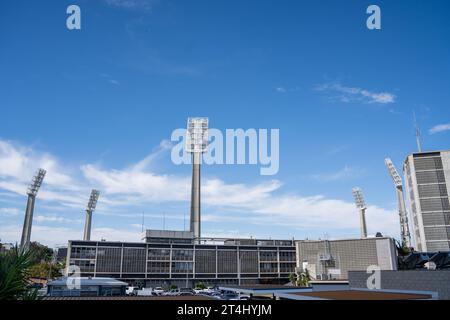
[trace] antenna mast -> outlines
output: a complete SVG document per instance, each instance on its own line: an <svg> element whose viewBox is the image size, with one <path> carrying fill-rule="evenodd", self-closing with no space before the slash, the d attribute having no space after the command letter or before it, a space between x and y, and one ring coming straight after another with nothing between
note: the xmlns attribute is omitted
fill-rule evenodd
<svg viewBox="0 0 450 320"><path fill-rule="evenodd" d="M422 152L421 132L417 122L415 111L413 111L414 124L415 128L416 142L419 154L420 153Z"/></svg>

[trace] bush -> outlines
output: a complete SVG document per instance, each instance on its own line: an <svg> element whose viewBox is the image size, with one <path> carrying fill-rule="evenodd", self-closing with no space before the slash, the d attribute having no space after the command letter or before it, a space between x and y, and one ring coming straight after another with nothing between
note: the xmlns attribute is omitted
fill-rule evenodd
<svg viewBox="0 0 450 320"><path fill-rule="evenodd" d="M32 254L31 250L25 250L21 249L16 246L7 252L0 254L0 300L22 300L37 299L37 289L29 287L28 280L30 275L29 271L32 264Z"/></svg>

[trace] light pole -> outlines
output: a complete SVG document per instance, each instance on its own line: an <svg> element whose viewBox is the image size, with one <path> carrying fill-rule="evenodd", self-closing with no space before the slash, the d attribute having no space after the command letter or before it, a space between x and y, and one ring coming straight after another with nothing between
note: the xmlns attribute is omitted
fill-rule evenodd
<svg viewBox="0 0 450 320"><path fill-rule="evenodd" d="M192 183L191 188L190 231L194 233L194 238L199 239L201 235L200 214L201 216L200 199L201 196L200 191L200 172L201 154L207 151L208 137L208 118L188 118L186 141L186 151L192 154Z"/></svg>
<svg viewBox="0 0 450 320"><path fill-rule="evenodd" d="M33 178L27 192L28 197L27 201L27 205L26 209L20 246L23 248L29 247L30 242L32 225L34 209L35 201L36 196L46 174L46 170L42 169L38 169L37 173Z"/></svg>
<svg viewBox="0 0 450 320"><path fill-rule="evenodd" d="M362 193L361 189L359 187L355 187L352 189L352 193L355 200L356 207L359 209L360 213L360 226L361 238L367 238L367 229L365 215L366 206Z"/></svg>
<svg viewBox="0 0 450 320"><path fill-rule="evenodd" d="M94 210L95 210L98 199L100 194L98 190L92 189L88 204L86 210L85 226L84 231L84 235L83 240L86 241L90 241L91 231L92 215Z"/></svg>
<svg viewBox="0 0 450 320"><path fill-rule="evenodd" d="M402 180L391 159L386 157L385 162L387 167L395 186L396 190L398 205L401 235L402 239L402 243L409 248L411 247L411 238L409 229L408 218L404 198L403 191L403 187Z"/></svg>

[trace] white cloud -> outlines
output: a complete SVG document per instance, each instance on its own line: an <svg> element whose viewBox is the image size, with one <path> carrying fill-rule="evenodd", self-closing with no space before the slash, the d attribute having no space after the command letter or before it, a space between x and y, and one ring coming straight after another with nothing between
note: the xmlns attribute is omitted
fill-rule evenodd
<svg viewBox="0 0 450 320"><path fill-rule="evenodd" d="M105 3L111 6L122 8L131 9L141 9L148 10L152 8L159 0L104 0Z"/></svg>
<svg viewBox="0 0 450 320"><path fill-rule="evenodd" d="M20 210L17 208L0 208L0 216L16 216L20 214Z"/></svg>
<svg viewBox="0 0 450 320"><path fill-rule="evenodd" d="M348 166L346 166L340 170L336 172L328 173L323 173L311 175L312 178L321 181L333 181L356 178L361 176L364 172L363 170L357 168L353 168Z"/></svg>
<svg viewBox="0 0 450 320"><path fill-rule="evenodd" d="M333 96L333 98L336 98L345 103L358 101L368 103L374 103L383 104L394 103L396 98L394 94L386 92L374 92L364 89L357 87L352 87L344 86L339 83L327 83L315 87L316 91L320 91L337 94L337 96Z"/></svg>
<svg viewBox="0 0 450 320"><path fill-rule="evenodd" d="M163 142L155 151L137 163L121 169L105 168L92 164L83 164L80 168L64 170L55 157L48 155L44 157L30 148L17 147L13 143L0 140L0 162L10 170L0 169L0 188L23 195L28 181L37 165L45 164L41 159L49 159L50 169L47 175L61 178L54 178L52 184L44 184L39 193L40 206L56 206L58 213L64 213L64 208L84 209L91 186L99 189L101 193L98 209L97 221L106 221L99 217L120 212L123 216L140 217L129 205L142 205L146 206L163 204L169 207L176 202L182 202L188 212L189 205L191 176L158 174L150 170L154 161L170 148L169 142ZM301 230L300 238L309 229L331 233L351 229L358 230L359 217L353 203L320 195L307 196L281 190L284 184L277 180L263 180L257 184L235 183L228 183L221 179L203 177L202 201L205 220L211 224L219 224L227 222L236 223L237 229L242 225L276 225ZM368 223L369 233L378 231L394 235L398 234L395 212L371 205L368 210ZM33 227L33 235L44 241L61 241L50 239L54 236L58 239L78 239L83 231L79 228L78 233L71 229L64 233L64 227L57 228L46 234L48 227L41 226L37 228ZM130 230L118 230L107 228L94 229L93 233L99 238L103 237L109 240L133 239L138 242L141 236L127 224ZM37 216L37 222L42 222L60 224L69 223L69 219L58 214ZM320 178L327 180L339 179L354 174L354 169L346 167L340 171ZM69 181L74 187L67 188ZM14 239L20 234L20 229ZM180 219L184 218L181 212Z"/></svg>
<svg viewBox="0 0 450 320"><path fill-rule="evenodd" d="M46 226L35 224L32 230L31 241L35 241L52 247L59 246L67 246L69 240L81 240L83 236L83 230L79 228L74 228L55 226ZM120 229L108 228L93 228L90 239L99 241L103 239L111 241L122 241L141 242L141 234L133 231ZM21 227L17 225L0 225L0 237L2 242L9 243L16 243L20 242Z"/></svg>
<svg viewBox="0 0 450 320"><path fill-rule="evenodd" d="M276 90L277 92L284 93L287 91L284 87L277 87Z"/></svg>
<svg viewBox="0 0 450 320"><path fill-rule="evenodd" d="M38 216L34 217L34 220L38 222L46 222L63 223L68 224L80 223L84 222L80 219L70 219L59 216L53 215L36 215Z"/></svg>
<svg viewBox="0 0 450 320"><path fill-rule="evenodd" d="M429 134L433 134L441 132L448 131L450 130L450 123L448 124L443 124L437 125L433 127L429 130Z"/></svg>

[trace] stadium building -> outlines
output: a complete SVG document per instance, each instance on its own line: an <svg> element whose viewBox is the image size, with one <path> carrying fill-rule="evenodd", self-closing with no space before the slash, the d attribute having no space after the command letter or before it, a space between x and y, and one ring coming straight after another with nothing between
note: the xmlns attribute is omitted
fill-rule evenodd
<svg viewBox="0 0 450 320"><path fill-rule="evenodd" d="M294 240L223 239L195 239L192 232L178 231L147 230L145 243L131 243L96 241L69 241L67 260L67 265L75 265L79 267L82 277L108 277L117 279L140 286L150 287L175 285L179 287L192 287L199 282L209 285L218 285L231 284L235 285L254 284L283 284L289 281L288 276L295 271L296 262Z"/></svg>

